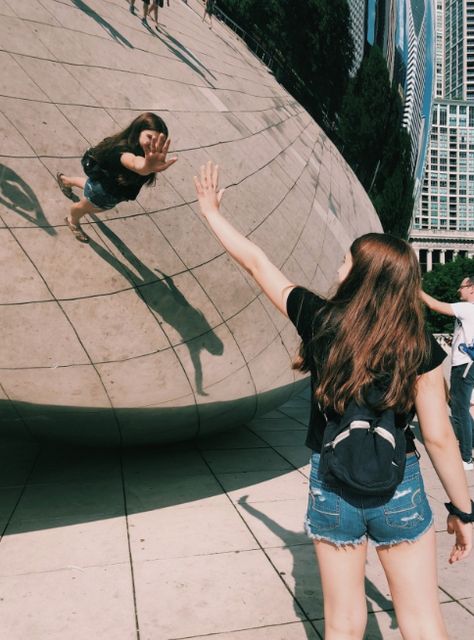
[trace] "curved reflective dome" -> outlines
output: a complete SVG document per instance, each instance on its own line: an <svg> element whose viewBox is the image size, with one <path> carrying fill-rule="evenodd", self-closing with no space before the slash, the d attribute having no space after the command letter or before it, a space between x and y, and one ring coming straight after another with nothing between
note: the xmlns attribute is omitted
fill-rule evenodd
<svg viewBox="0 0 474 640"><path fill-rule="evenodd" d="M223 212L240 230L261 246L292 281L325 293L352 238L381 226L368 198L342 157L317 125L235 35L216 21L212 32L201 20L197 3L175 3L161 14L166 25L158 33L128 12L126 2L71 1L67 4L44 0L39 4L9 11L1 20L2 96L0 100L0 233L1 241L0 319L3 335L0 371L1 437L52 438L95 444L167 442L225 429L274 408L289 398L299 383L290 366L299 342L289 321L274 310L249 277L225 253L198 214L192 176L208 158L220 164L225 191ZM138 199L87 219L85 229L92 239L88 246L78 243L63 223L69 204L55 184L56 171L78 176L83 150L126 125L141 111L158 112L167 123L179 162L158 177L155 187L142 189Z"/></svg>

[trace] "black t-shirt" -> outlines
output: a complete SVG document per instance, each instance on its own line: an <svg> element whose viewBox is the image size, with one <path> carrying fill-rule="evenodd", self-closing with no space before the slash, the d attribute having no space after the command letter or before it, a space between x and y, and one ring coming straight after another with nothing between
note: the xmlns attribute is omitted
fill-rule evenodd
<svg viewBox="0 0 474 640"><path fill-rule="evenodd" d="M128 152L137 155L134 151L128 148L118 147L111 151L103 161L101 161L100 166L104 171L104 176L97 179L108 193L123 200L134 200L138 195L142 187L148 179L150 175L141 175L123 166L120 160L122 154Z"/></svg>
<svg viewBox="0 0 474 640"><path fill-rule="evenodd" d="M291 321L295 326L304 344L308 343L312 338L312 324L315 314L324 307L326 301L304 287L294 287L289 295L287 302L287 312ZM314 375L311 376L312 402L306 444L310 448L317 452L321 452L322 441L326 420L317 403L314 396ZM419 375L432 370L441 364L447 355L430 333L429 335L431 344L430 357L418 370ZM397 414L396 418L399 426L405 426L407 419L407 415ZM407 439L407 451L413 451L414 447L409 439Z"/></svg>

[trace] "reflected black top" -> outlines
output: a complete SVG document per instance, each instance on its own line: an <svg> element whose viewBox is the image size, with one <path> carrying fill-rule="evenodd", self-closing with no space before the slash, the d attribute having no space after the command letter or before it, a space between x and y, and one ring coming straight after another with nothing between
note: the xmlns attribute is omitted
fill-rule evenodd
<svg viewBox="0 0 474 640"><path fill-rule="evenodd" d="M312 337L312 321L315 314L325 305L325 300L303 287L294 287L289 295L287 302L287 312L291 321L295 326L304 344L308 343ZM314 451L321 452L322 441L326 420L314 397L314 377L311 371L312 400L309 425L306 441L306 445ZM440 365L447 355L431 334L429 334L431 345L430 356L418 371L418 375L430 371ZM405 426L409 417L405 414L397 414L396 418L398 426ZM407 438L407 452L413 451L414 447L409 438Z"/></svg>
<svg viewBox="0 0 474 640"><path fill-rule="evenodd" d="M101 169L105 170L104 177L100 177L99 181L107 192L123 200L134 200L138 195L142 187L148 179L150 175L141 175L123 166L120 160L122 154L128 152L137 155L131 148L117 147L110 152L107 156L100 164Z"/></svg>

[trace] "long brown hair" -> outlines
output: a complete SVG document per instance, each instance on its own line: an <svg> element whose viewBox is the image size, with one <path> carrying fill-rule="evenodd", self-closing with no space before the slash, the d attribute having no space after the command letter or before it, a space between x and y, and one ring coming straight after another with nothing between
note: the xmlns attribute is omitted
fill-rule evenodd
<svg viewBox="0 0 474 640"><path fill-rule="evenodd" d="M351 398L362 404L369 386L375 384L383 390L383 397L379 409L391 408L401 412L409 411L413 405L417 372L428 356L430 345L426 331L420 294L421 280L420 268L415 253L407 242L386 234L369 233L355 240L350 248L352 264L349 272L336 291L313 320L313 338L307 345L301 345L299 362L295 365L303 371L312 371L316 381L315 396L324 408L330 407L342 414Z"/></svg>
<svg viewBox="0 0 474 640"><path fill-rule="evenodd" d="M165 134L166 139L168 136L168 129L163 119L154 113L150 112L145 112L136 117L125 129L116 134L106 138L90 150L93 156L99 164L106 162L110 153L118 148L122 148L132 152L136 155L144 156L144 152L139 143L140 133L144 130L150 130ZM145 184L152 184L155 178L155 174L151 174Z"/></svg>

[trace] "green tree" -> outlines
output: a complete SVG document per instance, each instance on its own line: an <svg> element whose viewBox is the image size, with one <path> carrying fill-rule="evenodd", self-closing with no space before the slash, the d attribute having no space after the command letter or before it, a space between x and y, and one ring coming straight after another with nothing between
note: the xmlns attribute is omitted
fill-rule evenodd
<svg viewBox="0 0 474 640"><path fill-rule="evenodd" d="M382 224L384 231L406 239L412 216L414 200L413 196L414 182L411 167L411 142L410 137L406 130L393 123L390 129L390 135L382 151L382 158L380 162L380 168L373 189L369 193Z"/></svg>
<svg viewBox="0 0 474 640"><path fill-rule="evenodd" d="M338 126L339 145L345 157L355 172L365 189L369 190L387 140L387 131L390 119L392 106L392 96L386 63L378 47L372 47L369 52L364 58L356 76L352 80L343 101Z"/></svg>
<svg viewBox="0 0 474 640"><path fill-rule="evenodd" d="M320 123L323 117L327 126L332 127L348 85L349 73L353 63L353 44L350 32L350 14L347 0L290 0L285 3L285 22L283 26L283 35L286 44L285 57L289 67L293 69L303 82L308 96L308 108Z"/></svg>
<svg viewBox="0 0 474 640"><path fill-rule="evenodd" d="M349 73L353 59L353 44L350 32L350 15L347 0L269 0L265 2L258 0L219 0L219 6L252 36L280 60L276 74L278 79L305 107L323 127L332 128L349 80Z"/></svg>
<svg viewBox="0 0 474 640"><path fill-rule="evenodd" d="M364 58L357 74L351 82L343 102L339 120L337 141L339 147L369 195L380 218L384 231L402 237L406 237L413 211L413 178L411 166L411 143L409 135L402 127L402 107L400 98L396 89L391 87L385 60L379 48L374 46Z"/></svg>
<svg viewBox="0 0 474 640"><path fill-rule="evenodd" d="M450 303L455 302L459 300L458 288L462 280L466 277L474 277L474 259L463 258L458 256L455 260L444 265L436 265L431 272L427 273L423 278L423 289L430 295L439 300ZM426 308L426 315L429 330L435 333L452 333L453 329L453 317L435 313Z"/></svg>

